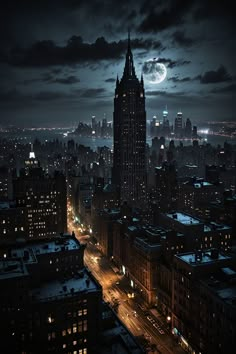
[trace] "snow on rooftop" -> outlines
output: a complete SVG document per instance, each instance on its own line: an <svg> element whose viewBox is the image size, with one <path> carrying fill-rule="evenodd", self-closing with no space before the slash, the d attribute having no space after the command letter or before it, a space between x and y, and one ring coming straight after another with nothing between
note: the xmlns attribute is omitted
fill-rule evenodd
<svg viewBox="0 0 236 354"><path fill-rule="evenodd" d="M167 213L166 215L170 218L175 220L183 224L188 225L195 225L200 224L200 222L199 220L192 217L186 214L178 212L174 213Z"/></svg>
<svg viewBox="0 0 236 354"><path fill-rule="evenodd" d="M32 291L32 296L36 298L40 301L52 300L52 298L59 298L72 296L74 293L81 292L95 291L99 290L97 285L89 275L85 267L79 274L72 278L62 281L54 280L56 281L51 281Z"/></svg>

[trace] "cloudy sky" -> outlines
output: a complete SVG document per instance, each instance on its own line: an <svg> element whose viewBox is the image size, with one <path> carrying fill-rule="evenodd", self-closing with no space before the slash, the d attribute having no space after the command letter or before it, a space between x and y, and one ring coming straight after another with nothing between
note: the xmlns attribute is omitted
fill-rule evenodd
<svg viewBox="0 0 236 354"><path fill-rule="evenodd" d="M189 117L195 124L212 120L234 120L235 104L235 30L233 24L233 12L231 0L152 0L42 0L38 1L26 0L11 0L2 5L0 11L0 124L13 124L23 126L69 126L79 121L90 121L92 114L101 120L105 113L108 120L112 120L114 88L116 76L122 77L127 41L127 29L131 29L131 42L137 76L141 76L143 63L151 58L157 58L167 67L167 77L162 83L154 84L145 80L147 120L154 115L161 117L163 109L167 105L171 122L180 109L185 118Z"/></svg>

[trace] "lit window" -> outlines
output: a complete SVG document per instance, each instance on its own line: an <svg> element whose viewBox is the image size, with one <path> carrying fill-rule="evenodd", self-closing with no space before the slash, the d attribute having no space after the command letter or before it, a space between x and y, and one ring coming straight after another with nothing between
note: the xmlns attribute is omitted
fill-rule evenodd
<svg viewBox="0 0 236 354"><path fill-rule="evenodd" d="M87 315L87 309L83 309L83 314L86 315Z"/></svg>
<svg viewBox="0 0 236 354"><path fill-rule="evenodd" d="M73 333L76 333L77 331L77 324L75 322L73 325Z"/></svg>
<svg viewBox="0 0 236 354"><path fill-rule="evenodd" d="M54 319L51 314L48 316L48 323L53 323L54 321Z"/></svg>

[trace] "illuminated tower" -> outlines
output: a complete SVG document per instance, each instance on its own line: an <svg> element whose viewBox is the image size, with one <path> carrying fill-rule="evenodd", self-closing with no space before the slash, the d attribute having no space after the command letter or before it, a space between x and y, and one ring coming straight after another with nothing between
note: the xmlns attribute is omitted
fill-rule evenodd
<svg viewBox="0 0 236 354"><path fill-rule="evenodd" d="M113 117L114 127L114 151L113 174L113 181L119 189L121 202L126 201L133 206L142 206L145 199L146 183L146 163L145 159L146 141L146 123L145 96L143 78L139 81L135 73L133 58L130 42L130 36L128 36L128 45L124 70L121 80L117 77L114 102L114 113Z"/></svg>
<svg viewBox="0 0 236 354"><path fill-rule="evenodd" d="M168 115L167 106L166 108L163 112L163 126L165 126L165 124L168 119Z"/></svg>

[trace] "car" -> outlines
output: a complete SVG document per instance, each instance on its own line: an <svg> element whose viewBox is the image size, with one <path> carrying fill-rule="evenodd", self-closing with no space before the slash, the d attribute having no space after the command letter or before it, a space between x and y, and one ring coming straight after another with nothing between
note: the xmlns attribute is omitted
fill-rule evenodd
<svg viewBox="0 0 236 354"><path fill-rule="evenodd" d="M151 316L147 316L147 318L150 322L152 319L152 317Z"/></svg>
<svg viewBox="0 0 236 354"><path fill-rule="evenodd" d="M164 334L165 332L161 329L159 330L160 334Z"/></svg>
<svg viewBox="0 0 236 354"><path fill-rule="evenodd" d="M157 329L159 329L159 327L157 323L153 323L153 326Z"/></svg>

